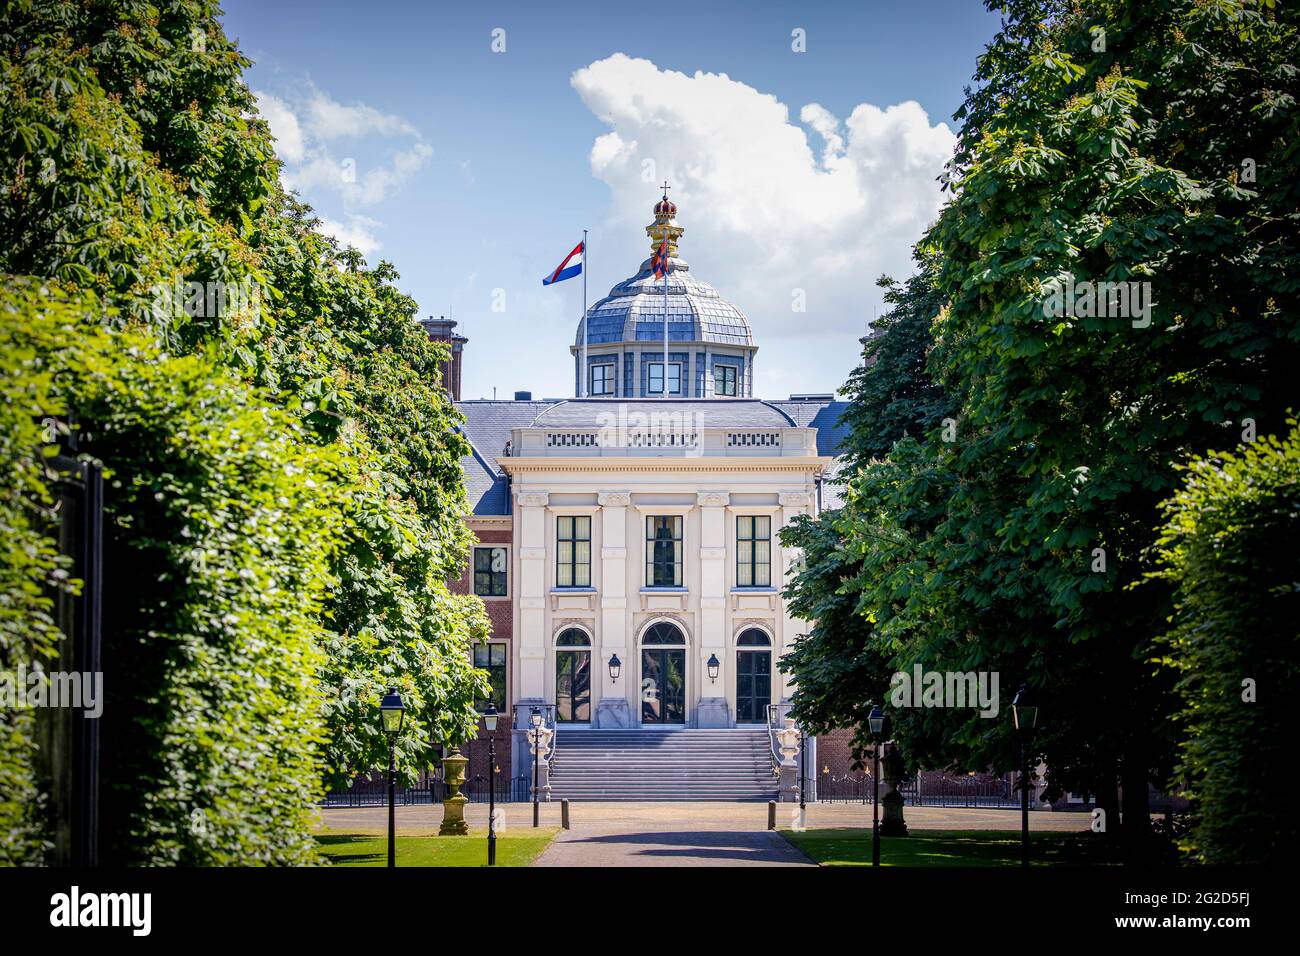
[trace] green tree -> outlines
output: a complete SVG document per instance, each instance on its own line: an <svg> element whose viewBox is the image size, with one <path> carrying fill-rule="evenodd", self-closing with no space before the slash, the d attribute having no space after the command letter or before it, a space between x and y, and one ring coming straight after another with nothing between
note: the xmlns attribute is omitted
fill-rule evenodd
<svg viewBox="0 0 1300 956"><path fill-rule="evenodd" d="M1112 812L1121 781L1129 819L1145 820L1148 781L1164 782L1171 764L1177 699L1169 673L1150 663L1171 608L1169 589L1147 577L1163 499L1178 486L1178 465L1246 434L1276 432L1283 422L1300 340L1297 305L1296 11L1252 0L1064 3L1053 0L1010 0L963 107L957 152L946 177L953 197L920 247L935 257L935 287L946 305L934 323L927 372L955 409L953 442L938 428L894 443L887 459L862 464L851 474L839 525L846 562L861 561L858 578L838 590L858 593L857 613L871 628L863 658L900 668L997 671L1006 696L1023 680L1037 690L1045 711L1035 745L1046 756L1052 788L1096 793ZM912 711L897 722L906 747L917 760L1015 766L1010 721ZM1063 286L1102 282L1145 283L1125 290L1145 295L1127 315L1072 295L1069 309L1051 307ZM873 411L861 423L886 421Z"/></svg>
<svg viewBox="0 0 1300 956"><path fill-rule="evenodd" d="M1173 780L1187 785L1195 822L1185 847L1205 862L1226 865L1290 860L1300 842L1300 831L1288 806L1289 760L1293 744L1292 702L1300 695L1300 573L1292 556L1300 527L1300 436L1293 419L1291 433L1282 441L1271 434L1234 452L1202 456L1187 464L1184 484L1161 507L1167 520L1157 544L1160 566L1154 573L1175 587L1173 624L1162 640L1164 662L1179 676L1180 761Z"/></svg>
<svg viewBox="0 0 1300 956"><path fill-rule="evenodd" d="M46 278L59 296L94 295L99 308L83 310L89 336L106 315L115 333L152 335L172 355L201 355L251 385L269 406L282 408L301 423L296 441L341 455L349 464L338 508L344 519L340 547L327 551L335 584L319 607L324 655L319 668L330 778L336 782L383 764L387 751L376 727L374 706L387 684L399 684L411 707L398 762L407 775L427 766L432 745L469 736L476 724L473 702L486 691L486 675L470 666L468 642L488 629L481 601L450 594L445 581L458 576L469 550L458 461L467 448L455 429L457 414L438 384L438 364L445 356L413 321L415 303L393 287L398 275L386 262L370 269L354 250L342 250L317 232L311 211L281 187L271 136L242 77L249 63L221 31L215 2L195 0L159 7L126 1L87 4L32 0L5 5L0 20L0 272ZM186 307L185 282L253 293L215 310Z"/></svg>
<svg viewBox="0 0 1300 956"><path fill-rule="evenodd" d="M781 534L783 545L800 549L804 559L783 593L794 616L809 623L809 630L781 660L779 666L797 678L792 714L815 734L842 727L857 730L854 746L858 757L870 742L865 735L865 717L872 703L884 702L893 671L893 649L873 639L872 621L861 614L863 562L897 546L894 536L902 533L893 520L886 520L866 537L870 547L866 556L855 546L863 527L853 522L864 506L855 498L846 507L828 509L816 517L798 516ZM930 327L944 305L936 286L934 258L921 258L919 271L902 284L883 276L880 281L889 310L877 320L864 345L864 364L852 373L842 392L850 403L842 418L850 430L840 454L845 458L835 482L840 484L869 470L882 480L897 467L890 456L900 442L910 449L915 443L909 435L922 436L939 427L951 412L947 397L925 370L932 343Z"/></svg>

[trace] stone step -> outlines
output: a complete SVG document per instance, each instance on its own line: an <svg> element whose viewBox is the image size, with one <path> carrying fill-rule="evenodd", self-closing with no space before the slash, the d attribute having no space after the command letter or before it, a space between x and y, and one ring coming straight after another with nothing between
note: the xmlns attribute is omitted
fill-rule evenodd
<svg viewBox="0 0 1300 956"><path fill-rule="evenodd" d="M558 730L555 763L550 782L552 798L600 801L637 800L656 801L763 801L776 798L778 786L771 772L770 745L765 727L721 730Z"/></svg>

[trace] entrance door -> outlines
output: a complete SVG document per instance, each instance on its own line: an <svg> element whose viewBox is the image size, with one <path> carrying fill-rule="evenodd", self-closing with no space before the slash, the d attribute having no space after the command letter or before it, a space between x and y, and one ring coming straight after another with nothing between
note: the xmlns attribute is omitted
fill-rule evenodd
<svg viewBox="0 0 1300 956"><path fill-rule="evenodd" d="M644 648L642 652L642 696L641 717L642 723L680 724L685 722L685 649L653 648Z"/></svg>
<svg viewBox="0 0 1300 956"><path fill-rule="evenodd" d="M770 647L771 642L767 635L757 629L748 629L737 639L736 664L736 718L738 723L761 723L767 720L767 708L771 703L771 651L761 648Z"/></svg>

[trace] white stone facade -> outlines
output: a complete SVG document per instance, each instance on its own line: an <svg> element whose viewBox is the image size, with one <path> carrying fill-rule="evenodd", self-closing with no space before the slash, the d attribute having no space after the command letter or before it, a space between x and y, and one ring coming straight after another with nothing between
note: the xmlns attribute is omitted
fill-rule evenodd
<svg viewBox="0 0 1300 956"><path fill-rule="evenodd" d="M815 429L755 421L754 406L771 407L753 401L737 403L735 418L746 424L730 427L728 402L714 405L696 424L665 429L647 428L641 408L586 402L590 420L582 425L582 410L554 425L543 422L512 430L512 453L495 462L509 476L513 515L512 579L515 590L512 653L512 703L556 703L557 635L573 627L590 637L590 725L598 727L642 726L642 640L655 622L672 622L685 637L684 712L678 726L733 726L736 720L737 636L753 627L770 637L771 702L789 698L790 690L776 662L806 626L790 616L779 594L796 553L779 545L779 532L798 515L816 513L820 477L831 459L818 455ZM646 517L681 516L681 586L657 587L648 584ZM737 587L737 517L753 515L770 517L770 586ZM590 517L590 587L562 587L557 584L558 525L565 516ZM622 664L619 678L611 678L608 662L616 655ZM707 672L711 656L719 661L716 681ZM654 403L676 412L672 402Z"/></svg>

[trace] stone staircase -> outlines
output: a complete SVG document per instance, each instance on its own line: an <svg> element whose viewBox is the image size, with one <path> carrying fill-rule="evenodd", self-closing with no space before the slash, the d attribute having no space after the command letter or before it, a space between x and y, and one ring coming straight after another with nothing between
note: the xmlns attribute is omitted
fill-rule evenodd
<svg viewBox="0 0 1300 956"><path fill-rule="evenodd" d="M561 729L558 733L555 765L551 778L551 800L586 801L765 801L777 798L777 779L772 773L767 729L760 728L651 730L591 730Z"/></svg>

